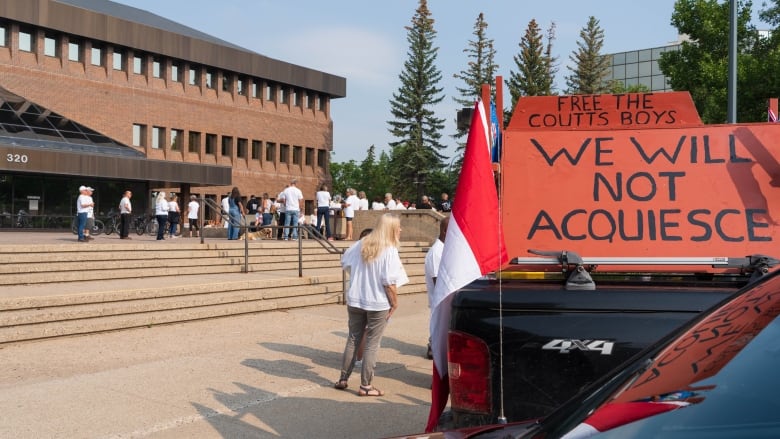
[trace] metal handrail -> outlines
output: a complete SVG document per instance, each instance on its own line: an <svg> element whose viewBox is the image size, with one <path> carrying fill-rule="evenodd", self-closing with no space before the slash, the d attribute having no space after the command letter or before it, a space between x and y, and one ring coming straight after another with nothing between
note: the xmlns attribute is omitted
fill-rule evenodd
<svg viewBox="0 0 780 439"><path fill-rule="evenodd" d="M303 264L302 255L302 236L301 231L305 231L323 248L330 254L343 254L343 250L337 247L330 241L324 238L321 233L314 228L302 227L298 225L292 225L288 226L280 225L259 225L255 224L254 228L258 229L267 228L274 230L289 228L293 228L297 229L298 245L298 276L303 278L302 268ZM204 198L195 199L202 205L199 211L199 223L201 227L200 239L202 244L205 243L203 229L205 208L209 208L214 212L229 218L229 212L224 212L221 205L212 199ZM248 273L249 271L248 263L249 257L249 239L245 238L251 226L247 224L245 216L241 215L239 227L243 232L245 236L244 243L244 263L243 272ZM344 272L342 270L342 284L346 286L346 280Z"/></svg>

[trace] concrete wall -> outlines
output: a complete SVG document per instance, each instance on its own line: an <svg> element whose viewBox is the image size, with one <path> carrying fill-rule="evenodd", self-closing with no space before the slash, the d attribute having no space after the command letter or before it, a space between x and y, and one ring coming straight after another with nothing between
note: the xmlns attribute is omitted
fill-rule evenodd
<svg viewBox="0 0 780 439"><path fill-rule="evenodd" d="M412 241L433 243L439 234L439 221L447 215L430 210L393 210L388 213L400 216L402 229L401 238L402 241ZM364 228L372 228L376 225L380 216L388 212L388 211L355 211L354 225L354 236L358 237Z"/></svg>

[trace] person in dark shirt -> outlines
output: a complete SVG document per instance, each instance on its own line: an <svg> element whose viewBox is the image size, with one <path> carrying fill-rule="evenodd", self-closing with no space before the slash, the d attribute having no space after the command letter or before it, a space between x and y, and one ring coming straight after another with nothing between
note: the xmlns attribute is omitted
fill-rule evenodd
<svg viewBox="0 0 780 439"><path fill-rule="evenodd" d="M255 215L260 205L259 201L253 193L248 201L246 205L247 214L250 215Z"/></svg>
<svg viewBox="0 0 780 439"><path fill-rule="evenodd" d="M439 211L444 212L451 212L452 205L448 195L447 193L442 193L441 196L441 200L439 204Z"/></svg>
<svg viewBox="0 0 780 439"><path fill-rule="evenodd" d="M433 209L433 207L428 197L426 196L422 196L421 201L421 203L415 208L420 209Z"/></svg>

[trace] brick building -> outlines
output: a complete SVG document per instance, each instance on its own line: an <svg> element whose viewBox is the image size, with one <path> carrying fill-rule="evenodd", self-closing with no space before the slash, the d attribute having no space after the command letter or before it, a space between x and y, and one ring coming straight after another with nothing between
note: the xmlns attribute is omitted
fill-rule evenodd
<svg viewBox="0 0 780 439"><path fill-rule="evenodd" d="M245 196L267 192L274 197L291 178L297 178L307 200L313 199L318 184L329 180L328 163L332 144L333 124L329 112L331 99L346 96L345 78L265 57L151 13L106 0L2 0L0 8L0 213L28 209L37 214L70 214L80 184L95 185L99 211L115 206L125 188L135 189L134 201L144 207L151 192L159 188L183 194L193 193L217 199L236 185Z"/></svg>

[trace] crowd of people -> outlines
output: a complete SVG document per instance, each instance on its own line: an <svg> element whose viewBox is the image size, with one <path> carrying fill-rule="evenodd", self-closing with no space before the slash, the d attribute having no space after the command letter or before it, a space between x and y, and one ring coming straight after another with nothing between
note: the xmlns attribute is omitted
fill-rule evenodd
<svg viewBox="0 0 780 439"><path fill-rule="evenodd" d="M335 237L331 217L344 217L346 224L342 238L354 241L354 212L361 210L376 210L385 211L425 209L450 213L452 204L447 193L442 193L439 202L434 204L428 196L423 195L418 203L395 197L389 192L369 202L365 192L347 187L344 195L332 194L326 184L320 186L314 196L316 210L305 216L304 193L298 188L297 180L293 179L275 196L264 193L259 197L253 194L245 200L237 186L221 198L220 224L226 229L227 240L238 240L244 229L264 231L264 237L282 240L297 240L299 231L332 241ZM186 215L187 237L198 237L203 228L199 221L200 204L196 195L191 195L188 205L181 207L177 194L158 190L153 201L154 219L157 224L157 240L174 239L184 232L184 219ZM94 223L94 202L92 198L93 187L81 186L76 208L78 216L78 242L87 242L93 238L88 233ZM118 206L120 216L119 239L131 239L129 232L133 212L131 200L132 192L128 190L124 192Z"/></svg>

